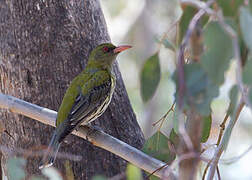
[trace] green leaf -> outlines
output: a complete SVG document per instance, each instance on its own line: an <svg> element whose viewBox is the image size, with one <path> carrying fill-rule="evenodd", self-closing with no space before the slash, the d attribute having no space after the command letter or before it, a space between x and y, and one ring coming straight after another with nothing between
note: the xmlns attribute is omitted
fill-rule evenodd
<svg viewBox="0 0 252 180"><path fill-rule="evenodd" d="M244 66L242 75L243 79L243 83L249 86L250 90L249 91L249 98L251 103L252 101L252 77L251 79L252 75L252 54L249 54L247 58L245 66Z"/></svg>
<svg viewBox="0 0 252 180"><path fill-rule="evenodd" d="M155 176L156 175L151 175L148 180L162 180L160 178ZM148 175L150 174L148 173L147 173Z"/></svg>
<svg viewBox="0 0 252 180"><path fill-rule="evenodd" d="M7 165L8 173L8 179L11 180L20 180L25 179L26 175L24 169L24 168L26 164L26 160L22 158L12 158L8 159Z"/></svg>
<svg viewBox="0 0 252 180"><path fill-rule="evenodd" d="M99 175L94 175L96 176L92 177L92 180L105 180L107 179L103 176Z"/></svg>
<svg viewBox="0 0 252 180"><path fill-rule="evenodd" d="M188 28L188 26L191 20L198 10L196 8L189 6L187 6L183 8L183 13L180 19L179 26L179 43L181 43L186 32ZM203 16L201 23L202 21L202 28L208 21L209 17L207 16Z"/></svg>
<svg viewBox="0 0 252 180"><path fill-rule="evenodd" d="M58 171L53 167L48 167L50 168L46 168L42 169L42 174L46 176L46 178L47 176L49 180L63 180L63 179Z"/></svg>
<svg viewBox="0 0 252 180"><path fill-rule="evenodd" d="M252 77L251 79L252 75L252 55L248 55L248 57L246 61L246 63L243 69L242 78L243 76L243 82L248 85L252 85Z"/></svg>
<svg viewBox="0 0 252 180"><path fill-rule="evenodd" d="M218 22L212 22L208 24L204 30L203 34L205 49L206 49L202 56L201 57L201 63L203 68L204 68L212 82L217 85L219 85L223 84L224 80L224 74L227 69L228 69L230 62L230 61L233 56L233 52L232 41L228 34L225 32Z"/></svg>
<svg viewBox="0 0 252 180"><path fill-rule="evenodd" d="M217 0L218 5L222 8L223 12L223 14L224 16L235 17L237 16L239 7L243 4L244 0Z"/></svg>
<svg viewBox="0 0 252 180"><path fill-rule="evenodd" d="M180 19L179 26L179 43L181 43L186 32L189 24L191 20L197 11L196 9L190 6L186 6L183 11L183 13Z"/></svg>
<svg viewBox="0 0 252 180"><path fill-rule="evenodd" d="M44 178L36 176L33 176L29 179L32 180L46 180Z"/></svg>
<svg viewBox="0 0 252 180"><path fill-rule="evenodd" d="M141 71L141 78L140 76L141 82L141 95L144 102L147 102L154 94L158 86L160 79L161 75L160 74L160 65L159 60L158 53L155 53L155 54L147 59Z"/></svg>
<svg viewBox="0 0 252 180"><path fill-rule="evenodd" d="M127 167L126 172L127 180L140 180L144 179L142 177L141 170L135 166L131 164L128 164Z"/></svg>
<svg viewBox="0 0 252 180"><path fill-rule="evenodd" d="M202 133L201 142L203 143L207 141L209 137L211 129L212 119L210 114L209 116L203 117L203 122L204 120L203 125Z"/></svg>
<svg viewBox="0 0 252 180"><path fill-rule="evenodd" d="M237 85L234 85L231 89L229 93L229 97L230 101L229 106L227 112L228 115L232 115L235 109L237 103L238 95L238 89Z"/></svg>
<svg viewBox="0 0 252 180"><path fill-rule="evenodd" d="M68 160L64 163L65 169L65 175L67 180L74 180L74 176L72 168L70 163Z"/></svg>
<svg viewBox="0 0 252 180"><path fill-rule="evenodd" d="M166 162L170 162L175 159L175 154L171 153L169 149L168 142L169 140L165 135L158 131L146 141L143 148L143 152L144 152L149 155L162 161Z"/></svg>
<svg viewBox="0 0 252 180"><path fill-rule="evenodd" d="M252 11L252 1L249 1L249 7L251 13Z"/></svg>
<svg viewBox="0 0 252 180"><path fill-rule="evenodd" d="M210 115L211 111L210 105L214 97L218 97L219 89L217 85L213 84L208 75L204 70L199 63L192 63L190 64L186 64L184 67L184 73L186 90L184 96L184 110L187 110L191 108L191 106L194 106L199 113L203 116L207 116ZM173 79L176 83L177 88L175 96L177 102L178 96L178 84L177 71L175 71L173 77Z"/></svg>
<svg viewBox="0 0 252 180"><path fill-rule="evenodd" d="M248 8L242 7L240 9L240 26L243 38L244 41L246 45L250 50L251 52L252 50L252 35L251 31L252 27L252 16Z"/></svg>
<svg viewBox="0 0 252 180"><path fill-rule="evenodd" d="M173 127L170 133L169 138L169 139L172 144L173 144L175 149L178 149L179 143L179 137L177 133L175 131Z"/></svg>

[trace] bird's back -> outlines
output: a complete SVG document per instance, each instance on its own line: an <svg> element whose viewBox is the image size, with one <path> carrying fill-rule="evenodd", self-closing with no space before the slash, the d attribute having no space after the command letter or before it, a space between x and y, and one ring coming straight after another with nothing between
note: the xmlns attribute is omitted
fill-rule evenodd
<svg viewBox="0 0 252 180"><path fill-rule="evenodd" d="M73 80L69 86L66 92L61 105L59 109L57 118L56 125L57 126L63 122L71 118L70 115L74 113L77 109L79 114L78 116L82 116L82 122L75 122L78 124L95 119L103 113L106 109L111 99L112 94L114 90L115 84L115 78L111 72L107 70L96 69L92 68L88 68L81 73L76 77ZM76 104L78 99L83 101L81 112L78 108ZM87 118L85 120L85 113Z"/></svg>

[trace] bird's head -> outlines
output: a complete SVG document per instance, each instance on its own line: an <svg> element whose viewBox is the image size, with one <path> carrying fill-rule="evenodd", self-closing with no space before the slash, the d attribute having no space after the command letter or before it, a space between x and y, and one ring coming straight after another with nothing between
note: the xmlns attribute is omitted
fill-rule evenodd
<svg viewBox="0 0 252 180"><path fill-rule="evenodd" d="M110 43L99 44L96 48L95 47L92 51L89 57L89 63L90 63L106 67L111 67L111 66L115 60L118 54L123 51L132 47L127 45L117 46L117 47Z"/></svg>

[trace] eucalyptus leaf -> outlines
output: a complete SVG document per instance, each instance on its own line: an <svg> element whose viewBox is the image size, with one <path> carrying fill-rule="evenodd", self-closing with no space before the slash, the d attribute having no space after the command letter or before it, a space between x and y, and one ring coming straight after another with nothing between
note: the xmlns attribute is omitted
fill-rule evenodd
<svg viewBox="0 0 252 180"><path fill-rule="evenodd" d="M219 92L219 88L217 85L213 84L211 80L208 76L208 75L199 63L192 63L190 64L185 64L184 68L185 86L185 92L183 100L184 100L184 110L187 110L191 108L191 106L194 106L199 113L203 116L207 116L210 115L211 111L210 105L213 99L213 98L217 97ZM177 102L178 96L178 82L177 71L175 71L173 76L173 80L174 80L177 86L176 94L175 95L176 100Z"/></svg>
<svg viewBox="0 0 252 180"><path fill-rule="evenodd" d="M251 79L252 75L252 55L250 54L249 54L247 59L246 62L246 63L243 69L242 75L243 79L243 83L249 86L250 90L249 91L249 96L248 96L250 100L251 103L252 101L252 77Z"/></svg>
<svg viewBox="0 0 252 180"><path fill-rule="evenodd" d="M232 40L230 36L226 33L218 22L210 22L205 28L203 34L205 49L206 49L202 56L201 57L201 62L202 66L205 70L207 72L208 76L214 84L219 85L223 84L224 80L224 74L227 69L228 69L230 62L230 61L233 56L233 51Z"/></svg>
<svg viewBox="0 0 252 180"><path fill-rule="evenodd" d="M67 179L68 180L74 180L74 176L72 168L70 162L68 160L64 163L65 169L65 175Z"/></svg>
<svg viewBox="0 0 252 180"><path fill-rule="evenodd" d="M239 7L243 4L244 0L217 0L218 5L222 8L223 14L224 16L235 17L236 17L238 13Z"/></svg>
<svg viewBox="0 0 252 180"><path fill-rule="evenodd" d="M92 177L92 180L107 180L107 178L103 176L99 175L95 175L97 176Z"/></svg>
<svg viewBox="0 0 252 180"><path fill-rule="evenodd" d="M188 28L188 26L191 20L197 11L196 9L190 6L186 6L183 10L183 13L180 19L179 26L179 43L181 43L186 32Z"/></svg>
<svg viewBox="0 0 252 180"><path fill-rule="evenodd" d="M251 31L252 27L252 14L251 14L249 9L245 7L241 7L240 10L240 25L243 38L244 41L246 45L250 50L251 52L252 50L252 35Z"/></svg>
<svg viewBox="0 0 252 180"><path fill-rule="evenodd" d="M142 176L141 170L135 166L131 164L128 164L127 167L126 172L127 180L141 180L143 179Z"/></svg>
<svg viewBox="0 0 252 180"><path fill-rule="evenodd" d="M252 77L251 79L252 75L252 55L248 55L248 57L246 61L246 63L243 69L242 75L243 79L243 83L244 83L251 86L252 84Z"/></svg>
<svg viewBox="0 0 252 180"><path fill-rule="evenodd" d="M41 177L35 176L33 176L29 179L32 180L47 180Z"/></svg>
<svg viewBox="0 0 252 180"><path fill-rule="evenodd" d="M160 69L160 65L159 60L158 53L155 53L154 55L148 58L142 68L140 77L141 81L141 95L144 102L146 102L151 99L151 98L154 94L157 88L160 81L161 74Z"/></svg>
<svg viewBox="0 0 252 180"><path fill-rule="evenodd" d="M237 85L234 85L231 89L229 93L229 97L230 101L229 106L227 111L228 115L232 115L233 114L237 103L238 93L238 89Z"/></svg>
<svg viewBox="0 0 252 180"><path fill-rule="evenodd" d="M201 142L203 143L207 141L209 137L211 129L212 119L210 114L209 116L203 117L203 124L202 133Z"/></svg>
<svg viewBox="0 0 252 180"><path fill-rule="evenodd" d="M177 133L175 131L173 127L170 133L169 138L169 139L172 144L173 144L175 149L178 149L179 143L179 137Z"/></svg>
<svg viewBox="0 0 252 180"><path fill-rule="evenodd" d="M197 12L198 10L195 8L191 6L183 6L183 13L180 19L179 24L179 43L181 43L186 32L188 28L188 26L190 22L193 17ZM209 17L207 16L203 16L201 21L202 25L202 28L208 21Z"/></svg>
<svg viewBox="0 0 252 180"><path fill-rule="evenodd" d="M169 139L162 133L158 131L146 141L142 150L147 154L162 161L166 162L170 162L175 159L175 154L170 151L168 144Z"/></svg>
<svg viewBox="0 0 252 180"><path fill-rule="evenodd" d="M22 158L12 158L8 159L7 165L8 173L8 180L20 180L25 179L26 175L25 171L24 170L25 164L26 166L26 160Z"/></svg>

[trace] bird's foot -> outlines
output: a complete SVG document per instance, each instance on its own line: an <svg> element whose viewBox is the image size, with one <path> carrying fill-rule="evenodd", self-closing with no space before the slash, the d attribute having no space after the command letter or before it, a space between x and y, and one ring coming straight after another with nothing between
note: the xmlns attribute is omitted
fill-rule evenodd
<svg viewBox="0 0 252 180"><path fill-rule="evenodd" d="M86 138L88 141L88 137L92 136L94 134L98 131L102 131L103 132L102 128L96 125L88 125L86 126L90 128L89 129L87 133Z"/></svg>

